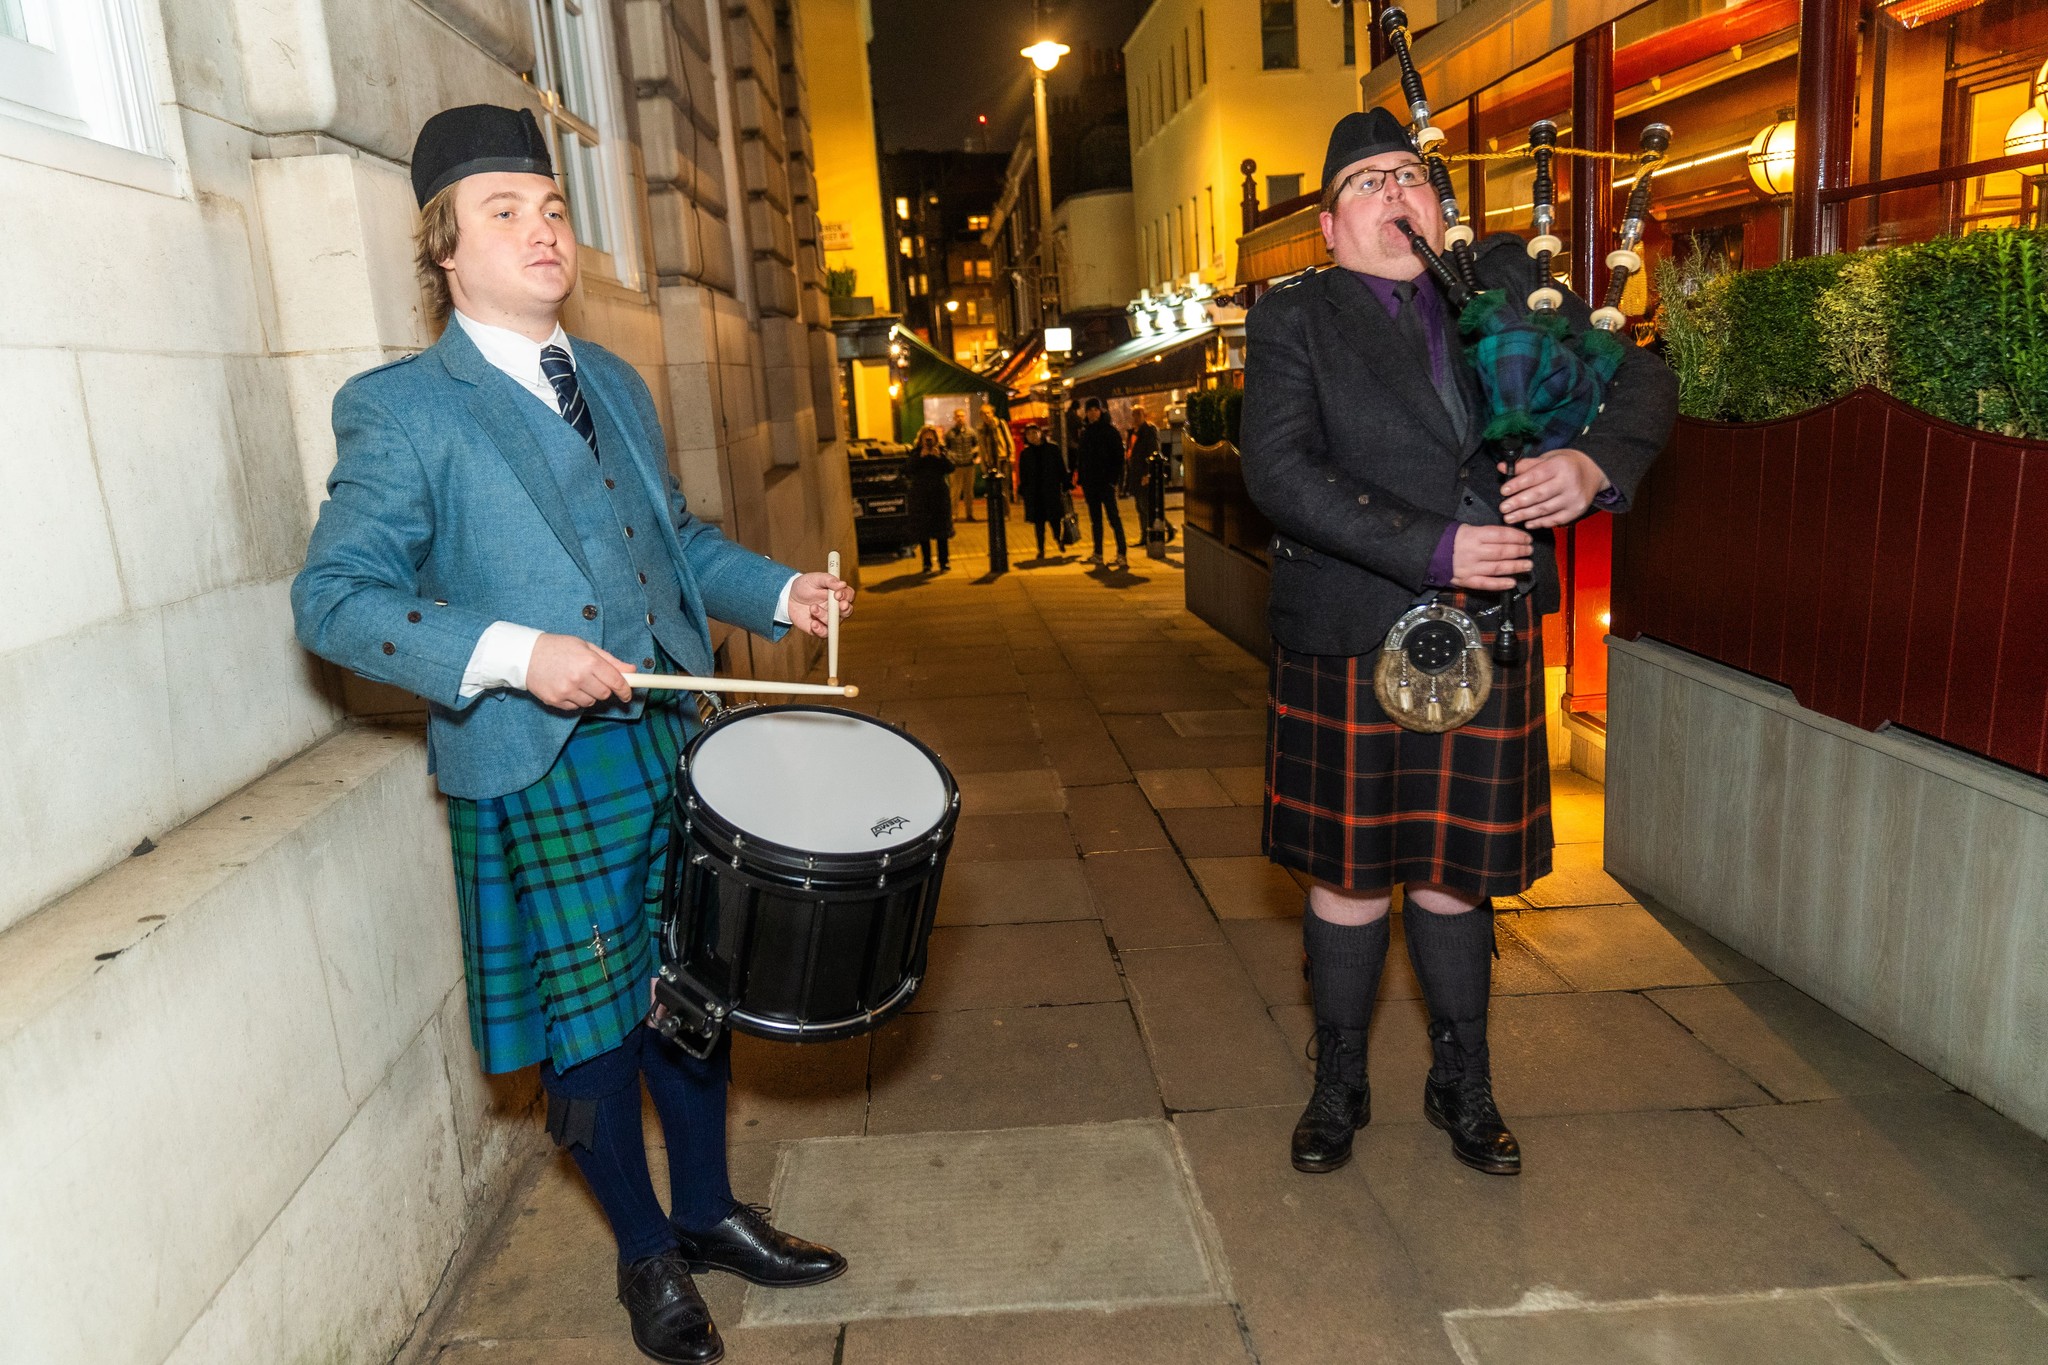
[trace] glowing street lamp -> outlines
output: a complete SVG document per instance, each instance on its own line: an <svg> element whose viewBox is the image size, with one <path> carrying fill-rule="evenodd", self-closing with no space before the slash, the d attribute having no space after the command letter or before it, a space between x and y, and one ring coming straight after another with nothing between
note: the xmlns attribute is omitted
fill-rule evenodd
<svg viewBox="0 0 2048 1365"><path fill-rule="evenodd" d="M1069 46L1047 39L1045 39L1021 51L1020 55L1028 57L1040 72L1049 73L1055 68L1060 58L1072 51Z"/></svg>
<svg viewBox="0 0 2048 1365"><path fill-rule="evenodd" d="M1034 68L1035 149L1039 205L1038 232L1041 324L1047 321L1047 315L1058 298L1051 242L1053 232L1048 127L1045 78L1071 48L1048 38L1022 50L1020 54L1030 60Z"/></svg>

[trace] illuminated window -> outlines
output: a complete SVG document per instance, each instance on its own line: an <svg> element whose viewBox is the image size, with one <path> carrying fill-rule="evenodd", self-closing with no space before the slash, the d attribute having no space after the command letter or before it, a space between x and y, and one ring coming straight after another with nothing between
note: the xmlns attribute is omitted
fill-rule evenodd
<svg viewBox="0 0 2048 1365"><path fill-rule="evenodd" d="M1299 66L1295 6L1295 0L1261 0L1262 69L1293 69Z"/></svg>
<svg viewBox="0 0 2048 1365"><path fill-rule="evenodd" d="M972 232L984 232L988 230L991 218L987 215L970 215L968 219L968 230Z"/></svg>
<svg viewBox="0 0 2048 1365"><path fill-rule="evenodd" d="M908 236L898 238L900 254L907 258L912 257L914 253L914 246L913 239Z"/></svg>
<svg viewBox="0 0 2048 1365"><path fill-rule="evenodd" d="M899 196L895 200L895 211L899 220L908 221L910 217L910 202L908 197Z"/></svg>

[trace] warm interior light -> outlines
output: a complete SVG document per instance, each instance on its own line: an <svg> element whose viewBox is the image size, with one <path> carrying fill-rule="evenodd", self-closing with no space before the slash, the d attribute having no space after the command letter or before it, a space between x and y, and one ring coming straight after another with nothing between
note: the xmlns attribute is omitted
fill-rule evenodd
<svg viewBox="0 0 2048 1365"><path fill-rule="evenodd" d="M893 399L900 396L902 387L900 383L895 382L891 382L888 387L889 396Z"/></svg>
<svg viewBox="0 0 2048 1365"><path fill-rule="evenodd" d="M2024 110L2010 125L2004 138L2004 151L2006 155L2019 155L2025 153L2043 153L2042 166L2048 168L2048 116L2036 106Z"/></svg>
<svg viewBox="0 0 2048 1365"><path fill-rule="evenodd" d="M1049 39L1045 39L1021 51L1021 55L1028 57L1040 72L1051 72L1056 66L1060 58L1071 51L1070 47Z"/></svg>
<svg viewBox="0 0 2048 1365"><path fill-rule="evenodd" d="M1790 117L1782 117L1758 132L1747 151L1747 164L1752 181L1761 192L1771 197L1790 193L1794 183L1795 141L1796 123Z"/></svg>
<svg viewBox="0 0 2048 1365"><path fill-rule="evenodd" d="M1599 614L1599 624L1604 628L1611 625L1611 613L1604 611Z"/></svg>
<svg viewBox="0 0 2048 1365"><path fill-rule="evenodd" d="M956 299L948 299L944 306L949 313L957 312L960 302Z"/></svg>

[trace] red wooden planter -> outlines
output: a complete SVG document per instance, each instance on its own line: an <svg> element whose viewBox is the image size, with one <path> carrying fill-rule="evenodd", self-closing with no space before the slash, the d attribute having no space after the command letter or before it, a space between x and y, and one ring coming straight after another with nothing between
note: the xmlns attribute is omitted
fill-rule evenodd
<svg viewBox="0 0 2048 1365"><path fill-rule="evenodd" d="M1622 638L1652 637L1785 685L1805 707L1867 729L1896 724L2042 776L2048 776L2048 443L2003 437L1941 421L1871 389L1860 389L1833 404L1778 422L1738 424L1682 420L1628 515L1616 519L1612 633Z"/></svg>

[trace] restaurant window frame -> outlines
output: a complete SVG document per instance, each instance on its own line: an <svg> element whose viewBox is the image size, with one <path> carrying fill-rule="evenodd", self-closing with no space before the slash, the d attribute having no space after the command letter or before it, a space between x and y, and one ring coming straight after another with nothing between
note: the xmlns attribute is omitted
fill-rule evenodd
<svg viewBox="0 0 2048 1365"><path fill-rule="evenodd" d="M610 0L529 0L536 43L536 67L531 77L544 109L560 181L580 248L597 254L599 268L624 285L638 285L634 216L627 197L628 156Z"/></svg>

